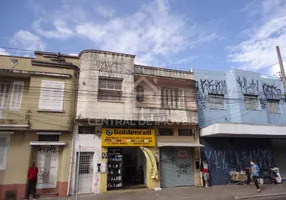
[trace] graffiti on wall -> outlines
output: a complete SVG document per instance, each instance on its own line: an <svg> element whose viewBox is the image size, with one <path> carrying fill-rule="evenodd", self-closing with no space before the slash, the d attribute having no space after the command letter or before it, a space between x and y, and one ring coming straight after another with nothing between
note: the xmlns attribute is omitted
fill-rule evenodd
<svg viewBox="0 0 286 200"><path fill-rule="evenodd" d="M38 151L42 153L55 153L59 152L59 150L56 146L50 145L52 146L40 146L38 147Z"/></svg>
<svg viewBox="0 0 286 200"><path fill-rule="evenodd" d="M70 192L71 194L75 194L75 190L76 172L76 164L77 162L76 157L77 153L79 150L79 146L76 146L73 156L72 163L72 174L70 182L71 186L70 187ZM95 166L96 165L101 161L101 150L98 148L94 146L81 146L81 151L84 152L94 152L94 158L93 162ZM99 174L95 173L93 183L94 181L93 188L93 192L95 193L99 193L99 186L100 178Z"/></svg>
<svg viewBox="0 0 286 200"><path fill-rule="evenodd" d="M92 66L97 70L101 72L115 73L124 74L131 74L133 73L131 69L130 70L126 64L127 63L121 62L112 61L102 60L96 60L92 61Z"/></svg>
<svg viewBox="0 0 286 200"><path fill-rule="evenodd" d="M174 157L168 157L166 158L161 160L161 164L164 165L168 164L171 165L176 166L177 168L176 172L178 177L182 176L180 175L188 174L188 169L191 168L191 164L187 163L183 163L179 161L181 160Z"/></svg>
<svg viewBox="0 0 286 200"><path fill-rule="evenodd" d="M212 80L204 79L200 79L200 86L202 93L213 94L226 94L227 91L226 82L225 80Z"/></svg>
<svg viewBox="0 0 286 200"><path fill-rule="evenodd" d="M237 81L238 85L240 88L243 94L254 95L258 95L259 91L259 84L257 79L256 81L253 79L249 80L248 81L246 77L240 78L242 77L238 76Z"/></svg>
<svg viewBox="0 0 286 200"><path fill-rule="evenodd" d="M208 95L210 94L214 94L223 95L227 94L227 90L226 81L224 80L203 79L202 79L199 79L201 80L197 82L197 87L196 85L197 91L197 96L199 111L199 116L203 115L204 110L208 109L207 102L208 104ZM201 120L202 118L203 117L198 118Z"/></svg>
<svg viewBox="0 0 286 200"><path fill-rule="evenodd" d="M223 138L218 139L220 140L212 139L203 139L202 142L206 147L202 149L201 154L202 159L206 159L209 165L211 180L213 185L218 185L225 184L230 181L230 177L229 172L233 170L238 171L244 170L250 166L250 161L255 159L261 169L266 169L274 166L273 153L270 140L264 139L233 139L233 141L229 139Z"/></svg>
<svg viewBox="0 0 286 200"><path fill-rule="evenodd" d="M49 181L47 181L45 180L49 177L50 171L50 169L44 168L41 170L39 170L38 176L39 180L45 183Z"/></svg>
<svg viewBox="0 0 286 200"><path fill-rule="evenodd" d="M277 86L269 84L263 83L265 84L262 84L263 93L266 99L279 100L281 99L282 95L282 91Z"/></svg>

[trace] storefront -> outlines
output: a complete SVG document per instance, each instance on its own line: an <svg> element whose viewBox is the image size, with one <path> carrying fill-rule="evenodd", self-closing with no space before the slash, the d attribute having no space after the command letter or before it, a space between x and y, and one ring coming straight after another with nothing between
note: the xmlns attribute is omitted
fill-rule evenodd
<svg viewBox="0 0 286 200"><path fill-rule="evenodd" d="M139 188L146 187L152 190L157 185L158 179L158 174L157 161L155 157L156 147L156 137L154 129L142 129L110 128L102 128L102 162L97 166L100 168L101 180L107 180L100 183L101 192L114 189L131 188Z"/></svg>
<svg viewBox="0 0 286 200"><path fill-rule="evenodd" d="M160 173L161 187L163 188L174 187L187 186L191 186L195 185L195 177L193 161L194 160L193 155L193 148L189 147L163 147L161 148L160 149Z"/></svg>
<svg viewBox="0 0 286 200"><path fill-rule="evenodd" d="M246 175L246 169L250 167L250 161L255 160L262 171L266 171L275 167L279 168L280 175L285 179L285 149L286 140L285 138L286 126L256 125L247 124L225 123L217 123L205 128L201 129L201 142L206 146L202 150L201 155L202 159L207 160L210 171L210 183L213 185L221 185L231 183L233 180L229 173L244 172ZM269 183L269 180L264 181L264 183Z"/></svg>

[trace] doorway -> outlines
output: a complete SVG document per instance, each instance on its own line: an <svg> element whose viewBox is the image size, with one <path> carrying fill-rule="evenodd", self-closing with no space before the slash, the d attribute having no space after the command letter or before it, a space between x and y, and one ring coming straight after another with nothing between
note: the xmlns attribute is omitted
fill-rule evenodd
<svg viewBox="0 0 286 200"><path fill-rule="evenodd" d="M38 150L37 155L38 175L38 180L37 189L41 189L56 188L57 184L58 167L59 157L59 147L55 146L40 146Z"/></svg>
<svg viewBox="0 0 286 200"><path fill-rule="evenodd" d="M94 153L92 152L81 152L80 154L79 165L78 184L78 192L82 194L87 193L92 193L92 189L93 173L93 159ZM77 152L77 156L78 158L78 154Z"/></svg>
<svg viewBox="0 0 286 200"><path fill-rule="evenodd" d="M164 147L160 149L160 167L161 187L164 188L176 187L185 186L193 186L194 184L194 176L193 155L192 148L186 147Z"/></svg>
<svg viewBox="0 0 286 200"><path fill-rule="evenodd" d="M107 182L108 190L122 188L126 189L145 188L146 186L146 176L147 178L146 169L146 159L142 150L138 147L126 147L122 148L108 148L108 177Z"/></svg>

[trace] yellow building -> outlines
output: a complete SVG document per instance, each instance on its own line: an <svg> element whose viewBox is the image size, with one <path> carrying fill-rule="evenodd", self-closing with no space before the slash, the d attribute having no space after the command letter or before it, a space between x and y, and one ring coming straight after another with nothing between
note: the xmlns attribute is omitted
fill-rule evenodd
<svg viewBox="0 0 286 200"><path fill-rule="evenodd" d="M0 56L0 161L0 199L4 199L8 196L16 196L16 199L21 199L25 197L27 180L27 173L32 161L36 160L39 170L37 188L37 192L42 194L49 193L61 196L67 195L69 175L69 169L71 165L72 147L72 134L76 102L76 94L78 71L78 58L73 56L63 55L45 52L35 52L35 58L31 58L10 56Z"/></svg>

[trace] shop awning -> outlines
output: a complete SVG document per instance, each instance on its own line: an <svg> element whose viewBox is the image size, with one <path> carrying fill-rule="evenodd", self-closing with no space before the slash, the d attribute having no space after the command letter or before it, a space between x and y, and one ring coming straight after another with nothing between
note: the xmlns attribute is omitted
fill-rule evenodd
<svg viewBox="0 0 286 200"><path fill-rule="evenodd" d="M31 141L30 144L32 146L63 146L67 145L67 142L53 142L39 141Z"/></svg>
<svg viewBox="0 0 286 200"><path fill-rule="evenodd" d="M200 134L201 137L209 137L207 136L216 137L262 137L273 138L286 137L286 126L278 125L264 125L252 124L232 123L216 123L201 129Z"/></svg>
<svg viewBox="0 0 286 200"><path fill-rule="evenodd" d="M168 142L158 142L158 147L204 147L204 145L200 144L201 143L189 142L176 142L170 141Z"/></svg>

